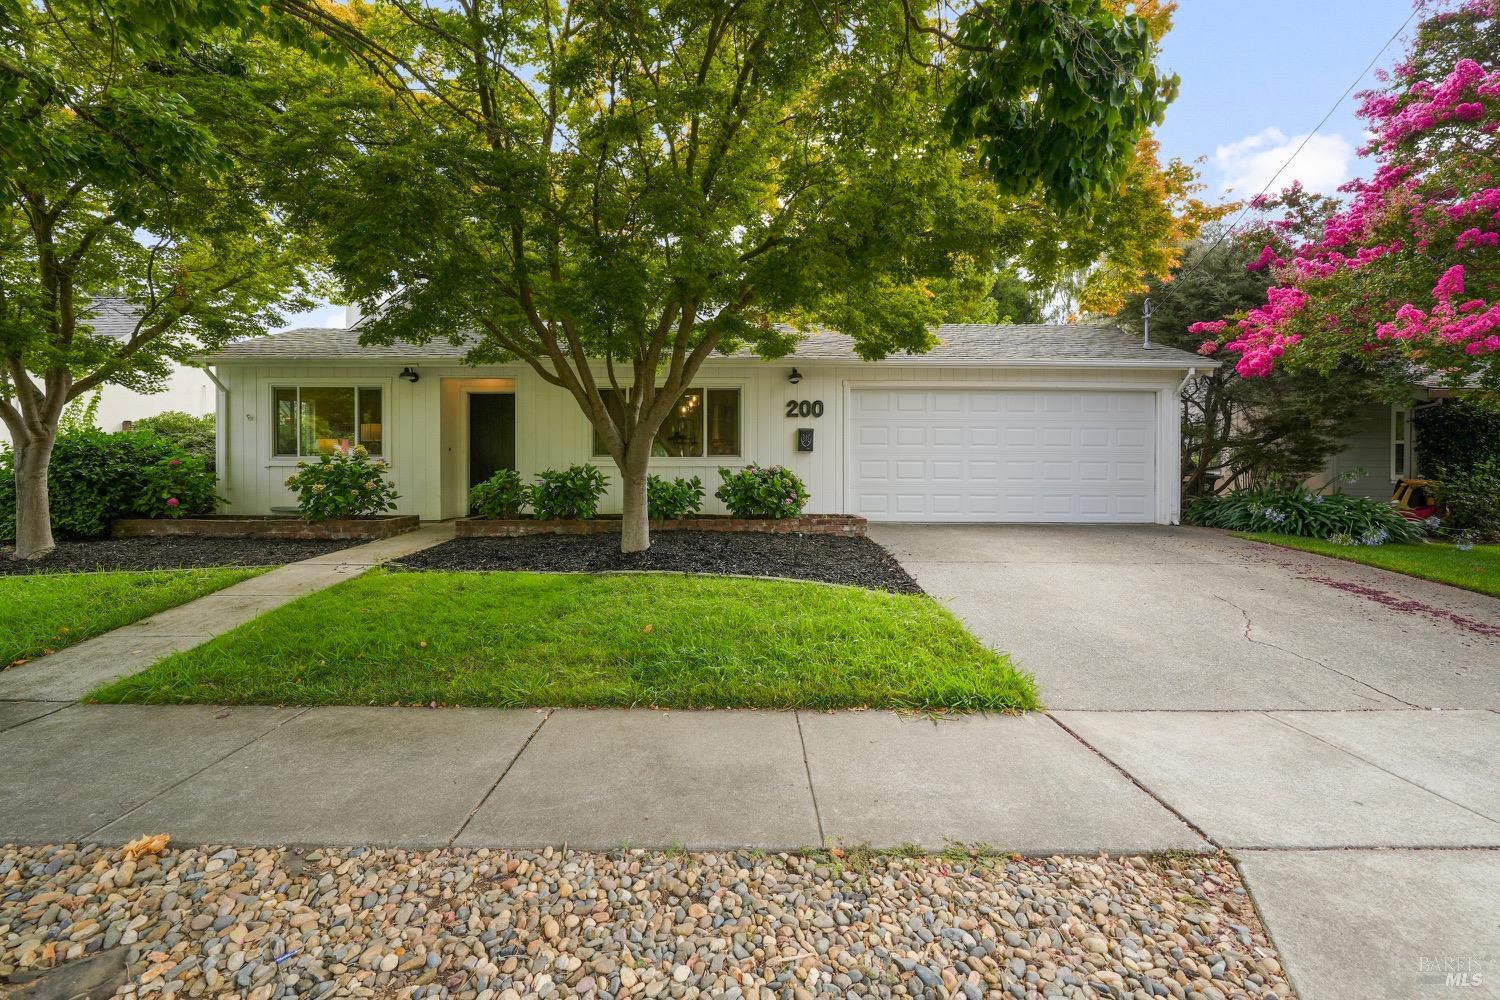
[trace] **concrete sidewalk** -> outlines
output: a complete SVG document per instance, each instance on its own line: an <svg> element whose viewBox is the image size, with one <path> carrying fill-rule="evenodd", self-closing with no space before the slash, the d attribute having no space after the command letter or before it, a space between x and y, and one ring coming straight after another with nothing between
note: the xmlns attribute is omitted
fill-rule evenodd
<svg viewBox="0 0 1500 1000"><path fill-rule="evenodd" d="M144 670L170 653L190 649L301 596L330 587L379 564L435 545L454 537L452 523L425 524L416 531L325 554L283 566L166 611L0 673L0 706L6 701L73 701L116 679Z"/></svg>
<svg viewBox="0 0 1500 1000"><path fill-rule="evenodd" d="M169 832L178 843L619 848L641 847L798 849L833 844L940 849L953 842L1031 854L1227 850L1237 858L1303 1000L1451 997L1433 962L1467 962L1482 975L1458 996L1495 997L1500 985L1500 714L1493 712L1078 712L931 720L877 712L843 713L122 706L0 701L0 841L121 843L145 833Z"/></svg>

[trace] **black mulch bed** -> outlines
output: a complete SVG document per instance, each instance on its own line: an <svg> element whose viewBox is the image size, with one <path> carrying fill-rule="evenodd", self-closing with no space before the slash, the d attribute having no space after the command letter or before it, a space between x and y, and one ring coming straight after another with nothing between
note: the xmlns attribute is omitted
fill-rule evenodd
<svg viewBox="0 0 1500 1000"><path fill-rule="evenodd" d="M884 548L869 539L816 535L675 531L654 533L649 551L629 554L619 552L619 535L540 535L511 538L459 538L407 556L389 565L416 570L517 570L579 572L649 570L688 573L771 577L850 585L909 594L924 592L905 570Z"/></svg>
<svg viewBox="0 0 1500 1000"><path fill-rule="evenodd" d="M17 575L47 572L124 571L200 568L220 566L257 566L285 564L361 544L358 540L247 539L168 536L60 542L52 553L40 560L26 561L10 559L13 545L0 546L0 575Z"/></svg>

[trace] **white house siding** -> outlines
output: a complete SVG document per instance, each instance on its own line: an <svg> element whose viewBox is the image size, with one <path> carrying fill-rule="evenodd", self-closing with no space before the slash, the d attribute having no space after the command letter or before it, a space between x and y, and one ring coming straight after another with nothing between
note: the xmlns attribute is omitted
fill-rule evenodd
<svg viewBox="0 0 1500 1000"><path fill-rule="evenodd" d="M95 417L96 426L111 432L120 431L126 421L133 421L171 411L181 411L196 416L214 413L216 390L208 375L200 368L178 366L172 371L159 392L141 393L118 386L106 385L100 393L100 401ZM8 428L0 422L0 443L10 443Z"/></svg>
<svg viewBox="0 0 1500 1000"><path fill-rule="evenodd" d="M601 510L620 511L619 478L610 459L591 457L591 425L566 391L549 385L523 365L472 367L426 363L417 366L421 379L415 386L396 377L404 365L400 360L366 364L309 361L275 365L223 364L216 369L229 391L225 399L221 490L234 512L259 513L295 503L282 481L295 469L295 461L272 458L272 388L278 385L357 384L381 386L385 391L386 457L401 497L399 510L429 519L450 518L462 510L467 441L454 412L462 399L461 385L443 380L514 379L516 398L516 463L523 476L592 460L606 473L611 485ZM707 362L693 386L735 386L742 389L742 455L738 458L654 458L651 471L666 476L700 476L707 492L706 512L724 511L713 495L720 466L736 467L752 462L786 465L802 477L810 493L809 512L845 512L845 422L850 391L859 385L894 383L939 387L1128 389L1156 392L1158 449L1155 521L1172 524L1177 520L1179 419L1176 391L1182 372L1120 367L954 367L923 363L861 364L797 361L803 380L795 386L786 381L792 362L758 363L724 359ZM822 400L825 412L819 418L785 417L787 400ZM796 451L796 430L801 426L815 429L815 451Z"/></svg>

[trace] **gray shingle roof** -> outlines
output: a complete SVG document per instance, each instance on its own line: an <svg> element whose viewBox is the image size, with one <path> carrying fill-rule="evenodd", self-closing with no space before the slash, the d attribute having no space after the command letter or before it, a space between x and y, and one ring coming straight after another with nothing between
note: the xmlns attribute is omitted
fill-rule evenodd
<svg viewBox="0 0 1500 1000"><path fill-rule="evenodd" d="M126 340L134 333L142 311L122 297L108 296L98 296L91 300L86 319L94 334L120 340Z"/></svg>
<svg viewBox="0 0 1500 1000"><path fill-rule="evenodd" d="M1024 364L1149 365L1168 368L1211 367L1215 364L1192 353L1168 347L1144 348L1138 338L1114 326L1103 324L1042 325L944 324L937 329L940 345L923 355L896 354L887 359L887 363L988 364ZM441 340L426 344L360 345L358 330L331 328L300 328L265 337L248 339L227 346L205 360L218 363L294 360L460 360L470 344L455 346ZM806 337L786 361L857 361L851 336L821 330Z"/></svg>

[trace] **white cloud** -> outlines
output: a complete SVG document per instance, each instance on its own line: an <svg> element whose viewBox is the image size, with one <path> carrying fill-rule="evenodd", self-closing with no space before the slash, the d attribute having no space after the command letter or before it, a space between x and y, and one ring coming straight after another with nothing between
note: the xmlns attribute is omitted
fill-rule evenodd
<svg viewBox="0 0 1500 1000"><path fill-rule="evenodd" d="M1265 186L1304 140L1304 135L1288 137L1277 128L1271 127L1232 143L1216 147L1211 163L1221 172L1223 190L1241 198L1252 197ZM1350 179L1355 147L1349 140L1336 134L1314 135L1275 180L1271 193L1289 186L1295 180L1301 181L1304 187L1317 193L1332 194L1339 185Z"/></svg>

